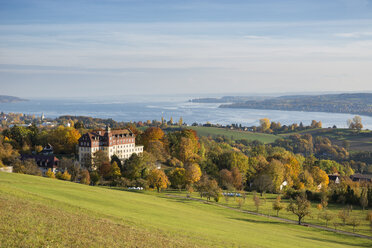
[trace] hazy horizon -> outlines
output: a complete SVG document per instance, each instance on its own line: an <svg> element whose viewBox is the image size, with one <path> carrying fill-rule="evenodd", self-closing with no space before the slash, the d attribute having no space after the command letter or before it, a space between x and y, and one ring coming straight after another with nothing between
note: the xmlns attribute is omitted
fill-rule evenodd
<svg viewBox="0 0 372 248"><path fill-rule="evenodd" d="M372 0L295 1L291 0L244 1L240 0L180 1L161 0L157 1L105 0L74 0L59 1L49 0L0 0L0 94L29 98L42 97L93 97L102 96L175 94L204 95L220 95L279 94L315 92L361 92L372 91L371 77L372 57Z"/></svg>

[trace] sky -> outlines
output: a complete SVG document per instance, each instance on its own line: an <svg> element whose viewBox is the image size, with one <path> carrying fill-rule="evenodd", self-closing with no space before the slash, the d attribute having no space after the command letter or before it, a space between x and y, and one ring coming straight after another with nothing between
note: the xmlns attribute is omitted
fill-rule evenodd
<svg viewBox="0 0 372 248"><path fill-rule="evenodd" d="M123 95L180 94L267 94L271 93L348 91L361 92L372 91L372 0L168 0L0 0L0 94L28 97L88 97Z"/></svg>

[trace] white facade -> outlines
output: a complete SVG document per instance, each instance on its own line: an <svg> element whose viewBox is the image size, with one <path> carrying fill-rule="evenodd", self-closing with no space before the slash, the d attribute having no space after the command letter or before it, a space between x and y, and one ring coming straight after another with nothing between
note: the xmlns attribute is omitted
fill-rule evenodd
<svg viewBox="0 0 372 248"><path fill-rule="evenodd" d="M82 164L90 163L95 153L100 150L105 151L110 159L115 154L119 159L123 161L127 159L134 153L139 154L143 153L143 146L135 146L135 135L131 131L127 129L123 130L115 130L111 131L109 128L104 131L100 131L88 133L83 135L79 140L79 162Z"/></svg>

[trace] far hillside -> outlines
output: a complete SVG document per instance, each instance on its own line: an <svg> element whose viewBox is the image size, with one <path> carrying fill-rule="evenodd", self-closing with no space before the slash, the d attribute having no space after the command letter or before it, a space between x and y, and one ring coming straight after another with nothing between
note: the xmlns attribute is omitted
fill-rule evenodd
<svg viewBox="0 0 372 248"><path fill-rule="evenodd" d="M315 138L319 136L328 138L335 144L346 148L351 151L365 151L372 152L372 131L368 130L345 129L335 128L337 129L329 128L325 128L321 129L314 129L301 131L293 133L282 134L278 136L286 137L295 134L311 134Z"/></svg>
<svg viewBox="0 0 372 248"><path fill-rule="evenodd" d="M336 94L314 95L299 95L283 96L269 99L259 100L252 100L229 104L224 104L219 107L223 108L236 108L259 109L294 111L321 112L344 113L357 114L361 115L372 116L372 93L346 93L344 94Z"/></svg>
<svg viewBox="0 0 372 248"><path fill-rule="evenodd" d="M0 95L0 103L10 103L15 102L28 101L25 99L19 98L19 97L4 95Z"/></svg>

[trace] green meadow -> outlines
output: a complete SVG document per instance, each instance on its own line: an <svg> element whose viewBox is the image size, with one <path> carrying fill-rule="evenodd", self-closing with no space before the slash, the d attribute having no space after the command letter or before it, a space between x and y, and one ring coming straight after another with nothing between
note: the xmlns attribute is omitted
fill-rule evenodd
<svg viewBox="0 0 372 248"><path fill-rule="evenodd" d="M332 215L332 219L327 222L320 216L325 213L323 209L317 209L317 205L321 202L312 202L311 207L311 214L305 217L303 221L306 223L327 227L339 230L370 236L372 235L370 223L366 218L367 214L370 210L366 209L364 210L359 206L353 206L353 210L349 212L349 219L355 218L359 221L359 225L354 228L350 225L341 225L341 221L337 216L340 211L347 209L346 205L331 203L329 203L326 210ZM246 199L244 200L240 197L222 197L218 203L220 205L253 212L256 212L260 214L277 217L277 212L272 207L278 194L271 194L267 193L262 196L258 193L257 195L260 199L260 202L258 212L253 199L253 192L246 192ZM297 216L290 212L286 211L289 201L288 199L281 199L281 203L284 208L279 212L278 217L290 220L296 221L298 220ZM186 197L187 192L174 190L170 194ZM193 192L191 196L196 199L206 200L206 198L200 198L199 193Z"/></svg>
<svg viewBox="0 0 372 248"><path fill-rule="evenodd" d="M17 174L0 173L0 247L287 247L372 247L372 240L353 237L322 230L286 223L259 216L255 216L191 200L169 198L163 193L139 193L89 186L46 178Z"/></svg>
<svg viewBox="0 0 372 248"><path fill-rule="evenodd" d="M262 142L266 144L274 142L277 139L281 137L279 137L271 134L257 133L247 131L229 130L231 129L212 127L204 127L194 126L190 126L186 128L188 128L197 131L198 136L212 136L210 137L224 136L233 140L238 140L242 139L251 140L249 141L257 140Z"/></svg>

